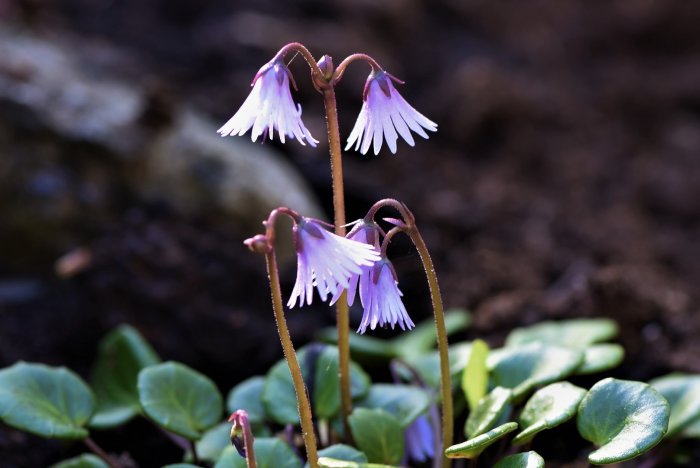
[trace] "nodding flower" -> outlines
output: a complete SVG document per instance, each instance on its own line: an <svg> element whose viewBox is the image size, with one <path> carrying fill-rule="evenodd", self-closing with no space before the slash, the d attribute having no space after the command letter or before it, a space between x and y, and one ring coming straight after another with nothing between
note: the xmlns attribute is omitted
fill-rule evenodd
<svg viewBox="0 0 700 468"><path fill-rule="evenodd" d="M274 139L275 129L280 140L284 144L286 137L297 139L303 146L307 140L311 146L315 147L318 141L313 138L301 119L301 106L293 102L290 89L290 79L296 90L296 86L290 71L281 59L276 59L263 66L255 76L252 84L253 88L251 92L240 108L218 131L222 136L237 135L241 136L252 128L251 135L252 141L256 141L258 137Z"/></svg>
<svg viewBox="0 0 700 468"><path fill-rule="evenodd" d="M372 246L368 244L336 235L328 231L321 221L308 218L302 218L295 223L294 231L297 255L297 278L290 298L287 305L291 308L297 303L301 306L305 301L307 305L312 303L314 285L322 299L326 301L329 294L334 297L350 286L350 278L361 273L363 267L372 267L380 258L379 252Z"/></svg>
<svg viewBox="0 0 700 468"><path fill-rule="evenodd" d="M392 330L398 324L402 330L410 329L415 326L409 316L401 298L403 294L398 288L398 283L393 266L387 258L383 257L370 268L366 274L360 275L359 284L359 294L364 309L361 323L358 329L358 333L363 334L368 327L373 330L378 326L391 326Z"/></svg>
<svg viewBox="0 0 700 468"><path fill-rule="evenodd" d="M415 109L401 96L393 85L392 80L402 84L401 81L384 71L375 69L369 76L366 82L364 93L364 102L355 125L347 141L346 152L355 143L355 150L359 150L362 154L366 154L372 144L374 153L378 154L384 139L392 153L396 153L397 147L396 143L399 134L410 146L414 146L414 141L411 131L427 139L428 135L424 130L437 131L437 124L427 118Z"/></svg>

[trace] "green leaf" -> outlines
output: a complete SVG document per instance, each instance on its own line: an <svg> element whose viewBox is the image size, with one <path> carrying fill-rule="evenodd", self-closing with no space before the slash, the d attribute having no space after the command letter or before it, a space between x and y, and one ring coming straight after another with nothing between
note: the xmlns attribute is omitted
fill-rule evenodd
<svg viewBox="0 0 700 468"><path fill-rule="evenodd" d="M391 341L400 356L405 358L413 356L417 356L435 348L436 344L436 339L435 324L433 320L427 320L416 327L409 333L403 334ZM471 324L471 317L466 311L459 309L454 309L445 313L445 327L448 335L465 329Z"/></svg>
<svg viewBox="0 0 700 468"><path fill-rule="evenodd" d="M324 457L336 460L340 460L361 463L367 463L368 460L366 455L362 452L353 447L342 444L335 444L321 450L318 453L319 458Z"/></svg>
<svg viewBox="0 0 700 468"><path fill-rule="evenodd" d="M468 362L466 367L462 375L461 385L472 412L479 402L486 394L488 386L488 370L486 364L489 348L487 344L482 340L476 339L472 344Z"/></svg>
<svg viewBox="0 0 700 468"><path fill-rule="evenodd" d="M311 367L315 367L316 371L313 376L313 387L312 402L316 416L329 419L340 411L340 399L338 381L338 355L337 348L333 346L312 344L297 350L297 356L305 383L311 380ZM262 402L266 413L276 422L283 425L290 424L299 425L296 395L290 371L286 360L281 360L268 371L262 391ZM362 368L352 361L350 365L351 381L351 392L353 399L364 397L367 393L370 382L369 378Z"/></svg>
<svg viewBox="0 0 700 468"><path fill-rule="evenodd" d="M146 415L159 425L172 432L191 440L199 440L205 431L220 422L223 412L223 400L215 384L206 376L182 364L174 362L167 362L162 364L151 366L141 371L138 378L138 388L140 401Z"/></svg>
<svg viewBox="0 0 700 468"><path fill-rule="evenodd" d="M502 459L494 465L494 468L544 468L545 466L544 459L536 452L531 451L527 452L523 452L508 456Z"/></svg>
<svg viewBox="0 0 700 468"><path fill-rule="evenodd" d="M433 351L428 353L404 358L402 361L411 366L420 376L426 384L436 389L440 387L440 360L438 351ZM456 377L462 372L468 362L471 350L471 343L460 343L448 348L450 372L453 383L459 381ZM401 377L408 380L412 380L412 374L403 364L401 360L393 361Z"/></svg>
<svg viewBox="0 0 700 468"><path fill-rule="evenodd" d="M381 409L395 416L399 422L402 428L406 428L421 414L427 410L431 402L431 397L429 393L418 387L406 385L384 384L375 384L370 387L369 392L365 399L358 402L357 406L372 409Z"/></svg>
<svg viewBox="0 0 700 468"><path fill-rule="evenodd" d="M320 457L318 461L321 468L400 468L394 466L381 464L367 463L360 463L352 461L341 460L328 457Z"/></svg>
<svg viewBox="0 0 700 468"><path fill-rule="evenodd" d="M608 464L621 462L638 456L655 446L663 437L668 427L670 407L667 401L649 385L639 382L607 378L594 385L579 405L577 421L578 429L583 438L601 448L589 454L588 461L593 464Z"/></svg>
<svg viewBox="0 0 700 468"><path fill-rule="evenodd" d="M109 466L101 459L95 455L91 454L83 454L66 460L65 460L54 465L50 468L109 468Z"/></svg>
<svg viewBox="0 0 700 468"><path fill-rule="evenodd" d="M398 419L391 414L381 409L356 408L348 419L354 440L361 451L365 453L370 462L396 465L400 463L404 453L404 438L403 429Z"/></svg>
<svg viewBox="0 0 700 468"><path fill-rule="evenodd" d="M247 412L251 426L258 426L264 423L265 419L265 411L263 405L261 396L265 382L265 378L261 376L255 376L241 382L232 389L228 394L226 406L229 413L242 409Z"/></svg>
<svg viewBox="0 0 700 468"><path fill-rule="evenodd" d="M462 443L450 446L445 451L445 455L449 458L463 458L472 459L477 457L489 446L504 437L509 433L517 429L518 424L514 422L509 422L476 437L468 440Z"/></svg>
<svg viewBox="0 0 700 468"><path fill-rule="evenodd" d="M94 398L92 392L82 379L71 371L63 367L55 368L43 365L20 362L8 368L0 370L0 419L8 425L43 437L69 439L83 439L88 436L88 431L84 428L94 410Z"/></svg>
<svg viewBox="0 0 700 468"><path fill-rule="evenodd" d="M618 332L618 326L613 320L602 318L594 319L574 319L555 322L551 321L544 322L528 327L514 329L509 335L506 341L506 347L538 342L547 344L558 345L582 349L591 344L606 341L615 337Z"/></svg>
<svg viewBox="0 0 700 468"><path fill-rule="evenodd" d="M102 429L114 427L123 424L141 412L138 395L137 382L139 372L144 368L159 363L160 359L145 339L133 327L126 325L122 325L115 329L100 342L96 361L93 370L91 383L95 393L97 405L97 409L90 422L91 427Z"/></svg>
<svg viewBox="0 0 700 468"><path fill-rule="evenodd" d="M164 465L163 468L199 468L199 466L188 463L174 463L176 464L172 464Z"/></svg>
<svg viewBox="0 0 700 468"><path fill-rule="evenodd" d="M700 420L700 375L671 374L666 376L658 378L650 382L650 383L661 395L667 399L670 405L671 409L670 419L666 436L668 438L676 435L683 431L693 423Z"/></svg>
<svg viewBox="0 0 700 468"><path fill-rule="evenodd" d="M576 375L597 373L617 367L624 360L624 348L617 344L609 344L598 344L592 345L584 350L584 360L580 366L576 371Z"/></svg>
<svg viewBox="0 0 700 468"><path fill-rule="evenodd" d="M321 353L315 365L313 404L315 416L321 419L329 419L340 412L341 401L339 381L339 360L338 349L333 346L326 346ZM354 399L367 395L371 382L369 376L355 363L351 363L351 393Z"/></svg>
<svg viewBox="0 0 700 468"><path fill-rule="evenodd" d="M208 430L202 435L201 439L196 442L196 448L199 459L211 462L215 462L221 455L225 449L231 445L230 435L232 423L223 422ZM189 451L184 460L188 462L192 461L192 455Z"/></svg>
<svg viewBox="0 0 700 468"><path fill-rule="evenodd" d="M474 410L470 413L465 425L465 434L468 438L472 438L484 433L498 424L503 414L509 410L510 405L508 404L511 398L512 390L501 387L496 387L487 395L481 399Z"/></svg>
<svg viewBox="0 0 700 468"><path fill-rule="evenodd" d="M287 443L278 438L256 438L254 442L254 449L258 468L302 468L302 462ZM240 456L234 447L230 446L225 449L214 468L247 468L246 458Z"/></svg>
<svg viewBox="0 0 700 468"><path fill-rule="evenodd" d="M494 351L489 355L488 362L494 385L513 389L513 401L518 402L536 386L544 385L565 378L574 372L580 365L583 359L583 352L558 346L550 346L539 343L531 343L524 345L507 347Z"/></svg>
<svg viewBox="0 0 700 468"><path fill-rule="evenodd" d="M688 438L700 439L700 418L691 423L685 428L682 431L682 436Z"/></svg>
<svg viewBox="0 0 700 468"><path fill-rule="evenodd" d="M519 445L531 441L534 436L541 431L555 427L573 418L576 413L579 404L587 392L583 389L566 382L559 382L547 386L537 391L527 402L519 418L520 427L524 428L513 440L513 445Z"/></svg>
<svg viewBox="0 0 700 468"><path fill-rule="evenodd" d="M360 362L369 362L379 360L386 361L400 356L392 340L379 339L368 335L361 335L353 333L349 335L349 345L352 357ZM324 342L333 344L337 343L337 329L333 327L322 330L318 335L318 339Z"/></svg>

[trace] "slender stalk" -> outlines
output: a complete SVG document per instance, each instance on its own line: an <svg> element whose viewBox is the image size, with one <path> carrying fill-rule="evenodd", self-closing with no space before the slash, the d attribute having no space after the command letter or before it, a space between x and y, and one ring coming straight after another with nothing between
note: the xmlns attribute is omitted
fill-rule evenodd
<svg viewBox="0 0 700 468"><path fill-rule="evenodd" d="M326 85L322 90L327 123L332 181L335 233L343 237L346 232L345 226L346 222L343 181L342 157L335 92L332 85ZM351 435L348 418L352 410L352 403L350 381L349 319L349 310L347 300L347 292L343 292L342 297L336 302L337 340L339 355L339 375L341 395L341 412L346 436L350 441Z"/></svg>
<svg viewBox="0 0 700 468"><path fill-rule="evenodd" d="M110 468L120 468L121 465L117 462L98 445L94 440L87 436L83 441L88 448L94 453L100 457Z"/></svg>
<svg viewBox="0 0 700 468"><path fill-rule="evenodd" d="M304 443L306 448L308 462L311 468L318 468L318 459L316 438L313 426L311 407L300 367L285 319L282 301L276 257L274 249L270 249L265 255L271 291L273 310L284 355L289 367L293 382L296 395Z"/></svg>
<svg viewBox="0 0 700 468"><path fill-rule="evenodd" d="M244 412L244 416L240 418L242 423L244 434L244 440L246 455L247 468L257 468L257 463L254 448L254 438L251 426L248 418L247 413Z"/></svg>
<svg viewBox="0 0 700 468"><path fill-rule="evenodd" d="M448 351L448 343L441 295L434 266L426 245L415 224L411 224L407 232L420 255L427 277L433 307L440 363L440 372L441 378L440 382L442 402L442 438L443 442L442 463L443 468L448 468L451 464L451 460L444 455L444 449L452 445L454 428L452 390Z"/></svg>
<svg viewBox="0 0 700 468"><path fill-rule="evenodd" d="M192 455L192 459L194 463L195 464L199 464L200 462L196 447L196 445L195 441L191 440L189 440L189 448Z"/></svg>

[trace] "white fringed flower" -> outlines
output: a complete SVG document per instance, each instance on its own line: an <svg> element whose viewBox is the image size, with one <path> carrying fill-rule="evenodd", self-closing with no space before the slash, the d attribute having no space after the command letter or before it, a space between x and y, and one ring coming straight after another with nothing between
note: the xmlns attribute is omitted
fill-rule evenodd
<svg viewBox="0 0 700 468"><path fill-rule="evenodd" d="M241 136L252 128L251 137L252 141L256 141L259 136L273 138L276 129L280 140L283 144L286 137L295 138L304 146L306 140L311 146L315 147L318 141L313 138L301 119L301 105L295 105L290 92L290 78L296 89L293 78L287 67L280 59L267 64L260 69L253 80L253 89L238 111L218 131L222 136L237 135Z"/></svg>
<svg viewBox="0 0 700 468"><path fill-rule="evenodd" d="M390 325L392 330L397 323L402 330L411 329L415 326L409 316L401 298L403 294L398 288L398 284L392 264L388 259L383 258L369 269L369 274L360 275L359 282L359 292L364 311L362 320L357 332L363 334L368 327L374 331L377 325L382 326Z"/></svg>
<svg viewBox="0 0 700 468"><path fill-rule="evenodd" d="M371 267L380 257L379 252L371 245L342 237L327 231L319 221L303 217L294 227L294 231L297 254L297 279L287 305L291 308L298 302L300 306L304 304L311 305L313 295L313 287L316 287L322 300L326 301L329 294L333 297L349 287L349 280L354 275L359 275L364 267Z"/></svg>
<svg viewBox="0 0 700 468"><path fill-rule="evenodd" d="M355 125L348 139L345 151L355 144L355 150L359 149L362 154L366 154L372 143L375 156L379 152L384 138L392 153L396 153L398 134L410 145L414 147L414 140L410 130L427 139L428 135L424 129L431 131L437 131L437 124L433 122L414 109L398 92L391 81L401 82L394 77L383 71L375 71L370 74L365 85L363 105Z"/></svg>

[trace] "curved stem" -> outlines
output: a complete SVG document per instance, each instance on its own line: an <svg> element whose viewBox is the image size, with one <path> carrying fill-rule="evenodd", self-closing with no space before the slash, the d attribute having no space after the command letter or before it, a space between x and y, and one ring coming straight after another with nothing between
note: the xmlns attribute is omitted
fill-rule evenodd
<svg viewBox="0 0 700 468"><path fill-rule="evenodd" d="M289 367L293 382L297 400L303 439L306 449L308 462L311 468L318 468L318 457L315 432L313 426L311 407L300 367L287 326L283 307L275 252L272 248L265 256L270 284L273 309L280 339L285 357Z"/></svg>
<svg viewBox="0 0 700 468"><path fill-rule="evenodd" d="M346 234L345 223L345 209L343 179L342 158L335 92L331 84L322 89L327 122L332 182L335 234L342 236ZM339 378L340 382L342 419L347 439L351 440L351 432L348 422L348 418L352 410L352 404L350 384L349 319L349 310L347 302L347 292L344 292L336 304L337 340L339 355Z"/></svg>
<svg viewBox="0 0 700 468"><path fill-rule="evenodd" d="M83 441L88 448L94 453L100 457L110 468L120 468L121 465L117 462L100 447L94 440L87 436Z"/></svg>
<svg viewBox="0 0 700 468"><path fill-rule="evenodd" d="M406 231L414 244L422 260L429 286L435 320L437 340L440 362L440 383L442 410L442 439L443 443L442 464L443 468L448 468L452 462L444 455L444 449L452 445L454 428L452 390L450 370L449 365L448 344L442 300L434 266L426 245L415 224L411 224Z"/></svg>
<svg viewBox="0 0 700 468"><path fill-rule="evenodd" d="M369 63L372 68L372 71L383 70L382 68L373 58L366 54L362 53L356 53L347 57L339 64L330 80L331 83L335 84L341 80L348 65L354 61L359 60L363 60Z"/></svg>
<svg viewBox="0 0 700 468"><path fill-rule="evenodd" d="M279 50L273 59L273 61L282 58L290 52L299 52L311 68L312 75L323 76L323 74L318 65L315 59L309 50L302 44L297 42L293 42L286 45Z"/></svg>

